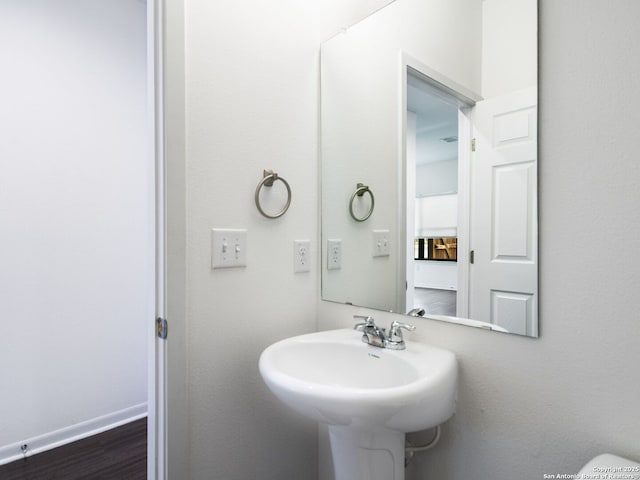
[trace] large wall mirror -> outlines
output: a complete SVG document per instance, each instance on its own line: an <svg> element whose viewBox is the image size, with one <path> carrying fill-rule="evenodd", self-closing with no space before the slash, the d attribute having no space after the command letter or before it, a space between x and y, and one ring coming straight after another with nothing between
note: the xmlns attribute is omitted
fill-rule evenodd
<svg viewBox="0 0 640 480"><path fill-rule="evenodd" d="M537 0L397 0L324 43L321 50L322 298L326 300L441 320L534 337L538 336L537 163Z"/></svg>

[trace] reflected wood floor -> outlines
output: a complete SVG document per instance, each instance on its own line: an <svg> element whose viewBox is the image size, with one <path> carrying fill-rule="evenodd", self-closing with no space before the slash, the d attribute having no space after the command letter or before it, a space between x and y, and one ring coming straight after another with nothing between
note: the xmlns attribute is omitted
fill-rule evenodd
<svg viewBox="0 0 640 480"><path fill-rule="evenodd" d="M147 419L143 418L97 435L68 444L51 450L0 466L0 479L5 480L146 480L147 448Z"/></svg>

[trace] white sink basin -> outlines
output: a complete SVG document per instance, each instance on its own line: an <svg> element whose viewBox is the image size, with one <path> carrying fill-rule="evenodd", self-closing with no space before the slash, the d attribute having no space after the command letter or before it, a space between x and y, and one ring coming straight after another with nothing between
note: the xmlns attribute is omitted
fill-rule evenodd
<svg viewBox="0 0 640 480"><path fill-rule="evenodd" d="M407 340L405 350L391 350L367 345L361 341L362 333L349 329L341 329L293 337L276 343L265 349L260 358L259 366L262 377L272 392L287 405L306 416L329 425L354 427L362 431L384 429L400 432L420 431L441 424L454 414L457 386L457 363L453 352Z"/></svg>

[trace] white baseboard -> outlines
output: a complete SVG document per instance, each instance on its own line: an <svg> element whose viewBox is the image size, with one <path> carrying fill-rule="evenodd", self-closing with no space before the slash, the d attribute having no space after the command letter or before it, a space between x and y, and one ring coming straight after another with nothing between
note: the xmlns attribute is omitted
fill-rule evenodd
<svg viewBox="0 0 640 480"><path fill-rule="evenodd" d="M47 433L23 440L17 443L4 446L0 446L0 466L25 457L21 447L27 444L26 457L42 452L88 437L142 418L147 416L147 402L131 407Z"/></svg>

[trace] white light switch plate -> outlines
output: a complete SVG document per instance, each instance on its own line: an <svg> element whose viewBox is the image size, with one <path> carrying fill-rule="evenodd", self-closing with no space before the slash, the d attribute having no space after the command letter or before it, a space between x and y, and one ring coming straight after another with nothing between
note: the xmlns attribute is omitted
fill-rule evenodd
<svg viewBox="0 0 640 480"><path fill-rule="evenodd" d="M391 248L390 243L390 230L373 230L373 251L372 256L374 257L389 256Z"/></svg>
<svg viewBox="0 0 640 480"><path fill-rule="evenodd" d="M212 229L212 252L211 265L212 269L242 267L246 266L247 240L247 230L241 229Z"/></svg>

